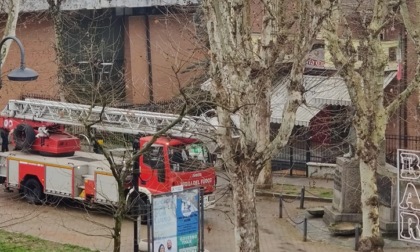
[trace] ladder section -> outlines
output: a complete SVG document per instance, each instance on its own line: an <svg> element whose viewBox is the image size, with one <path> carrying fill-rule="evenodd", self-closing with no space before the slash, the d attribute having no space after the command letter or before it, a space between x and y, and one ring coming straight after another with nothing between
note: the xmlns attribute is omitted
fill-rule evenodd
<svg viewBox="0 0 420 252"><path fill-rule="evenodd" d="M91 127L100 130L132 134L154 134L162 128L174 122L179 116L175 114L160 113L136 110L94 106L53 101L37 99L28 99L24 100L9 100L5 109L1 112L1 116L18 118L29 120L55 123L65 125L84 126L83 122L90 123L96 123ZM167 132L172 135L180 137L193 137L197 138L208 137L215 129L214 120L204 116L190 116L182 118L174 127Z"/></svg>

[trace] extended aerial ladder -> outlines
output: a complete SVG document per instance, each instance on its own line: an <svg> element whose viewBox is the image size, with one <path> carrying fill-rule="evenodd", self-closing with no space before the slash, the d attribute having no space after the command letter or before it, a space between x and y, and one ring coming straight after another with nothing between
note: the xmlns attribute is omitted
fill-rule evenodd
<svg viewBox="0 0 420 252"><path fill-rule="evenodd" d="M0 115L3 119L8 118L20 119L20 120L64 125L83 126L87 123L94 123L91 128L103 131L124 133L131 134L140 134L149 135L154 134L164 127L179 119L179 115L173 114L143 111L132 109L125 109L78 104L38 99L26 99L24 100L10 100ZM174 137L193 138L198 139L208 144L212 141L209 136L214 132L217 122L215 115L211 110L200 116L185 116L169 130L165 133ZM10 120L5 119L3 123L6 130L10 124Z"/></svg>

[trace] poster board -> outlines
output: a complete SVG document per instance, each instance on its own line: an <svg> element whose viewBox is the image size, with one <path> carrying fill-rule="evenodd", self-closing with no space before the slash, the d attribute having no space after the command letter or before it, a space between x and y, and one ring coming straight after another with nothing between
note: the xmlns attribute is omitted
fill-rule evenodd
<svg viewBox="0 0 420 252"><path fill-rule="evenodd" d="M201 219L202 212L200 188L191 189L157 195L153 196L152 201L152 252L162 252L160 251L171 252L193 252L200 251L200 227L202 226Z"/></svg>

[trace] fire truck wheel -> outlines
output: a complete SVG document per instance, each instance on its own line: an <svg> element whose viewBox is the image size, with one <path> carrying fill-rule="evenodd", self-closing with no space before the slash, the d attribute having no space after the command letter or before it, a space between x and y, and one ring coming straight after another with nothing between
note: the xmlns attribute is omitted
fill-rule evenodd
<svg viewBox="0 0 420 252"><path fill-rule="evenodd" d="M16 149L19 150L25 150L29 149L35 140L35 133L34 128L27 124L20 124L14 129L13 134Z"/></svg>
<svg viewBox="0 0 420 252"><path fill-rule="evenodd" d="M127 206L129 207L128 214L131 218L135 218L136 217L135 213L138 212L139 216L140 216L141 224L147 224L147 215L149 207L149 200L148 200L146 195L144 195L137 197L137 200L132 194L128 199ZM137 209L135 208L138 207Z"/></svg>
<svg viewBox="0 0 420 252"><path fill-rule="evenodd" d="M149 199L139 198L140 212L139 211L140 216L141 224L147 224L148 220L148 212L150 208ZM150 222L151 222L153 218L151 218ZM150 217L152 216L150 213Z"/></svg>
<svg viewBox="0 0 420 252"><path fill-rule="evenodd" d="M27 179L23 186L24 186L23 192L24 196L29 203L34 204L39 204L41 203L44 196L42 188L42 186L38 181L38 180L34 178L31 178Z"/></svg>

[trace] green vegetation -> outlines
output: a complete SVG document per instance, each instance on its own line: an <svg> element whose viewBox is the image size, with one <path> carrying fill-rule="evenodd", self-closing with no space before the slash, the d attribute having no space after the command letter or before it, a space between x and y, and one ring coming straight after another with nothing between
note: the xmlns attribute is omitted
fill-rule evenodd
<svg viewBox="0 0 420 252"><path fill-rule="evenodd" d="M41 239L28 235L17 233L8 232L0 229L0 251L15 252L46 252L44 251L53 252L93 252L89 249L67 244L62 244Z"/></svg>
<svg viewBox="0 0 420 252"><path fill-rule="evenodd" d="M333 190L332 188L312 187L305 187L305 196L309 196L325 198L332 198L333 194ZM299 195L301 192L301 187L299 186L287 184L274 184L273 187L273 191L281 193L284 195Z"/></svg>

